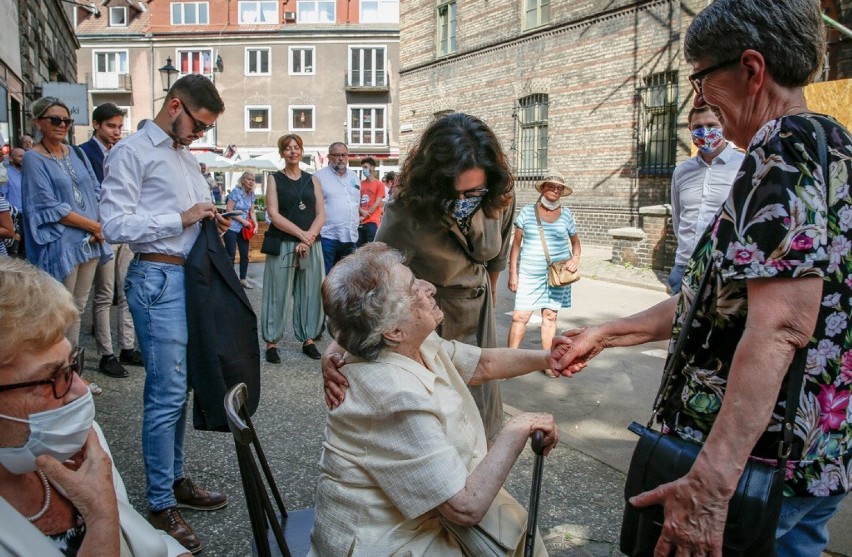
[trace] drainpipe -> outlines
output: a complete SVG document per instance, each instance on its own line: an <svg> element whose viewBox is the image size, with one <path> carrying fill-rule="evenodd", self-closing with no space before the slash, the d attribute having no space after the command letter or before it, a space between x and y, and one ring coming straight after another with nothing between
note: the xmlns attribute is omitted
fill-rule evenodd
<svg viewBox="0 0 852 557"><path fill-rule="evenodd" d="M155 104L154 81L154 53L153 36L149 36L150 54L150 79L151 101L151 116L153 120L155 113Z"/></svg>
<svg viewBox="0 0 852 557"><path fill-rule="evenodd" d="M843 34L852 39L852 30L823 13L821 15L824 22L829 25L833 27Z"/></svg>

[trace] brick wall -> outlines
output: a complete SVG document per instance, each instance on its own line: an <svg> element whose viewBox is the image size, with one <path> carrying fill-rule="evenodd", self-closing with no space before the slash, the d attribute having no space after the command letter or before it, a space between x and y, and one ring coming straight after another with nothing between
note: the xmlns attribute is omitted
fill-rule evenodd
<svg viewBox="0 0 852 557"><path fill-rule="evenodd" d="M443 59L436 59L436 16L434 0L408 0L402 3L400 70L400 123L411 130L399 136L403 155L439 110L465 111L481 117L495 130L511 160L515 161L515 121L512 113L517 99L530 94L547 94L549 102L548 137L548 166L565 174L575 193L567 200L585 240L606 245L611 241L607 231L612 227L637 226L639 207L669 202L669 176L641 177L637 171L637 142L643 78L653 73L674 70L679 72L679 105L678 160L689 157L689 137L684 125L692 90L686 78L692 69L681 60L680 38L691 18L705 4L699 0L630 2L606 2L606 12L600 12L600 1L551 0L551 13L560 18L537 30L521 32L520 1L458 3L458 53ZM518 184L518 207L534 201L536 194L529 185Z"/></svg>

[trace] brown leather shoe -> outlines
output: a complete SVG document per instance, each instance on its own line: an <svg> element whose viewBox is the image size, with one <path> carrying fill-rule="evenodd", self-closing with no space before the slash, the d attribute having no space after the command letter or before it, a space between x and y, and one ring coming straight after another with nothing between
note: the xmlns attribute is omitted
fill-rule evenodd
<svg viewBox="0 0 852 557"><path fill-rule="evenodd" d="M220 509L224 507L228 504L228 499L226 495L219 493L205 490L196 485L190 478L184 478L175 482L173 486L175 496L179 507L205 511L211 511Z"/></svg>
<svg viewBox="0 0 852 557"><path fill-rule="evenodd" d="M149 522L156 528L164 531L179 542L181 545L193 554L200 552L202 548L202 544L200 540L189 525L185 521L176 507L172 507L159 511L150 511L148 517Z"/></svg>

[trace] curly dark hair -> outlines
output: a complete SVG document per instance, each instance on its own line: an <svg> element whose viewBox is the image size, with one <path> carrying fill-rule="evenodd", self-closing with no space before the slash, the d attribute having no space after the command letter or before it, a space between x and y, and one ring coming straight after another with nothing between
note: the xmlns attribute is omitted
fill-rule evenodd
<svg viewBox="0 0 852 557"><path fill-rule="evenodd" d="M495 218L511 199L513 177L500 143L493 131L480 119L464 113L451 113L432 122L422 135L405 160L394 194L397 201L412 213L430 215L437 221L446 213L445 207L448 200L456 200L455 181L459 175L468 170L480 168L485 172L488 191L483 197L480 207L488 218Z"/></svg>

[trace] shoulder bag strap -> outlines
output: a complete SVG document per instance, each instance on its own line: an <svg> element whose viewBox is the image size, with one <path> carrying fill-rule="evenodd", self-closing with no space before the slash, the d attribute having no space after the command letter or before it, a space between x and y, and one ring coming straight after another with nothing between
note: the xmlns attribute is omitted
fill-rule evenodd
<svg viewBox="0 0 852 557"><path fill-rule="evenodd" d="M538 207L539 203L537 201L533 208L541 240L548 268L551 264L551 261L543 230L541 219L538 212Z"/></svg>
<svg viewBox="0 0 852 557"><path fill-rule="evenodd" d="M647 424L648 429L652 427L653 421L662 403L662 398L673 378L674 370L680 362L682 358L682 351L683 345L687 338L693 322L699 299L707 284L712 270L712 257L707 263L707 267L695 292L693 301L688 310L680 332L676 341L672 355L668 360L664 370L663 377L655 399L652 415Z"/></svg>

